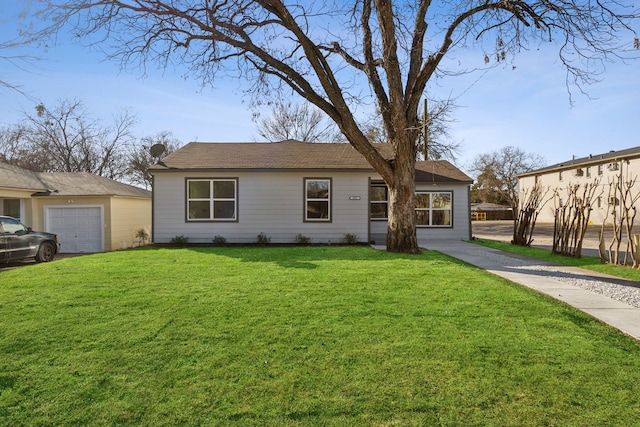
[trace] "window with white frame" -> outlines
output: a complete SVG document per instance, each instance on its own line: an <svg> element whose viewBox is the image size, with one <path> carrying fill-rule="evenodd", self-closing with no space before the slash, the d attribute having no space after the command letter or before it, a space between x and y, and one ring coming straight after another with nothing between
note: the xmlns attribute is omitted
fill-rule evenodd
<svg viewBox="0 0 640 427"><path fill-rule="evenodd" d="M237 179L199 179L187 179L187 221L235 221L237 217Z"/></svg>
<svg viewBox="0 0 640 427"><path fill-rule="evenodd" d="M370 218L374 220L386 220L388 217L388 188L384 182L372 182L370 186Z"/></svg>
<svg viewBox="0 0 640 427"><path fill-rule="evenodd" d="M416 225L420 227L452 227L452 192L417 192L415 195Z"/></svg>
<svg viewBox="0 0 640 427"><path fill-rule="evenodd" d="M305 212L304 221L331 221L331 179L321 178L307 178L304 180L305 184Z"/></svg>

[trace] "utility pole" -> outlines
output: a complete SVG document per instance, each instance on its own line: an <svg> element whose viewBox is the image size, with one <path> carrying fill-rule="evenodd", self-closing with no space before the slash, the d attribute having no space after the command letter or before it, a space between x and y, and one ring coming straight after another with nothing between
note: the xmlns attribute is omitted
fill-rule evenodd
<svg viewBox="0 0 640 427"><path fill-rule="evenodd" d="M429 132L428 127L428 110L427 99L425 96L424 103L424 107L422 131L423 136L424 156L424 161L428 160L428 135Z"/></svg>

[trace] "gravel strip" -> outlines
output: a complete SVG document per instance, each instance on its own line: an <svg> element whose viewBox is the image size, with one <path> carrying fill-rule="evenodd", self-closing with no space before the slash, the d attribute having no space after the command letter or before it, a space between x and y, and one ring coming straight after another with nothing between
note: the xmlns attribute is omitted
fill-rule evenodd
<svg viewBox="0 0 640 427"><path fill-rule="evenodd" d="M627 304L636 308L640 308L640 288L633 286L628 286L610 281L605 278L592 277L574 274L564 270L560 267L538 264L534 264L524 265L522 259L514 256L496 255L504 265L515 269L533 271L542 276L547 276L568 284L606 296L610 298ZM624 279L617 280L621 282L627 281Z"/></svg>

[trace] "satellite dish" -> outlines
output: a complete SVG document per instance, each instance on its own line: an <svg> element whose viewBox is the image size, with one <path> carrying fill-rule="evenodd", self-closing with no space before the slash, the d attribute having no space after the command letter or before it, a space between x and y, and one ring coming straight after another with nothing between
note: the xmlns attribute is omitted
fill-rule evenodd
<svg viewBox="0 0 640 427"><path fill-rule="evenodd" d="M166 148L163 144L159 143L157 143L150 147L150 153L154 158L158 158L159 157L165 152Z"/></svg>

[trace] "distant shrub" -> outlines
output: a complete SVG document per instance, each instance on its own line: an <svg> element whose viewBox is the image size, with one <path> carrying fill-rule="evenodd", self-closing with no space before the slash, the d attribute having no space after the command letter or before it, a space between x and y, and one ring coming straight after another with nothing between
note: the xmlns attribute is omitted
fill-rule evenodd
<svg viewBox="0 0 640 427"><path fill-rule="evenodd" d="M186 246L188 242L188 237L183 236L185 235L179 235L181 236L176 236L171 239L170 242L172 244L178 246Z"/></svg>
<svg viewBox="0 0 640 427"><path fill-rule="evenodd" d="M297 234L295 238L295 243L299 245L306 245L310 244L311 238L308 237L301 234Z"/></svg>
<svg viewBox="0 0 640 427"><path fill-rule="evenodd" d="M256 239L256 243L260 245L266 245L270 243L271 242L271 238L264 233L259 233L261 234L258 234Z"/></svg>
<svg viewBox="0 0 640 427"><path fill-rule="evenodd" d="M141 240L141 244L144 245L146 244L147 239L149 239L149 235L146 231L145 229L141 228L136 232L135 237Z"/></svg>
<svg viewBox="0 0 640 427"><path fill-rule="evenodd" d="M359 240L357 235L348 233L344 235L342 240L344 244L353 245L357 244Z"/></svg>
<svg viewBox="0 0 640 427"><path fill-rule="evenodd" d="M216 246L224 246L228 243L227 242L226 238L222 236L216 235L212 241L212 243Z"/></svg>

